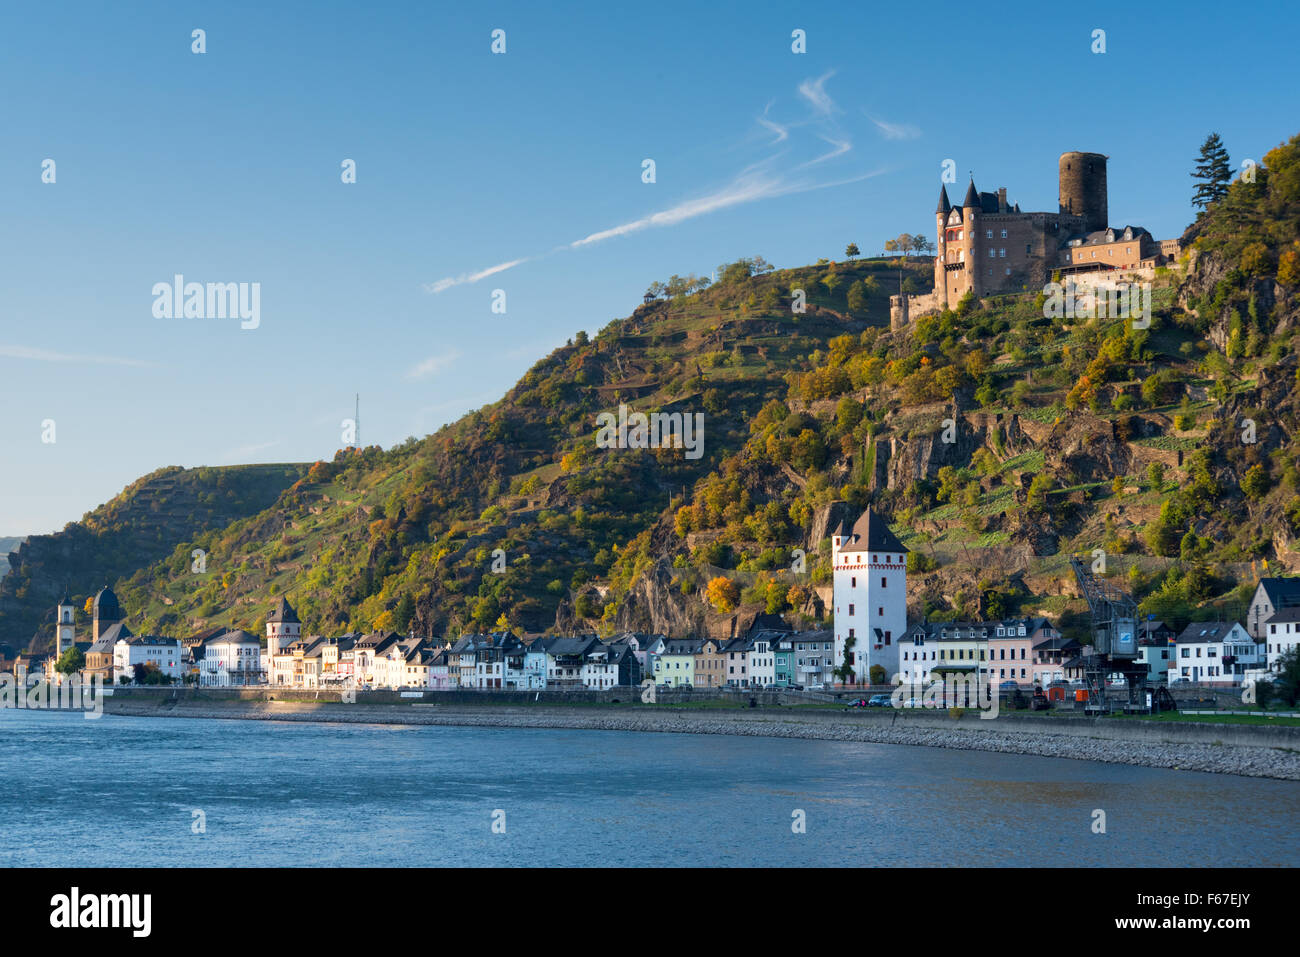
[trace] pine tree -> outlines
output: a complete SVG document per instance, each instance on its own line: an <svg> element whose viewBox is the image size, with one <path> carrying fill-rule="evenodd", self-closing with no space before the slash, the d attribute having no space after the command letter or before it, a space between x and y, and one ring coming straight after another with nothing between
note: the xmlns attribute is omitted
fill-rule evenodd
<svg viewBox="0 0 1300 957"><path fill-rule="evenodd" d="M1200 148L1199 160L1191 177L1197 182L1193 198L1193 205L1203 209L1226 195L1231 178L1228 153L1217 133L1211 133Z"/></svg>

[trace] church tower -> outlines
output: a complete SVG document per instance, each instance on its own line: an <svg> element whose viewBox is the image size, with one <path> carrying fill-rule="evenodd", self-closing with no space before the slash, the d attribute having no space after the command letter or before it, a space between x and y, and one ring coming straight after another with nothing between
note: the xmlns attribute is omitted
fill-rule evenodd
<svg viewBox="0 0 1300 957"><path fill-rule="evenodd" d="M268 661L301 637L301 623L295 611L283 595L268 616L266 628Z"/></svg>
<svg viewBox="0 0 1300 957"><path fill-rule="evenodd" d="M65 587L63 596L58 603L56 615L55 654L56 659L69 649L75 646L74 605Z"/></svg>
<svg viewBox="0 0 1300 957"><path fill-rule="evenodd" d="M92 642L96 641L114 625L124 621L125 617L121 610L118 600L110 588L106 585L95 596L93 606L92 631Z"/></svg>
<svg viewBox="0 0 1300 957"><path fill-rule="evenodd" d="M848 661L857 683L869 683L871 666L879 665L886 670L886 680L892 680L899 670L898 646L907 629L906 549L883 520L868 508L849 531L842 529L832 539L834 630L834 652L836 668Z"/></svg>

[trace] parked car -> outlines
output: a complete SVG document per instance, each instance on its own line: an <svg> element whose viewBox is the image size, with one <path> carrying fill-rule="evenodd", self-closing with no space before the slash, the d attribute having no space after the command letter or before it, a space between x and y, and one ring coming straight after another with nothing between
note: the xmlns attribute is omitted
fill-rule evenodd
<svg viewBox="0 0 1300 957"><path fill-rule="evenodd" d="M846 711L856 709L869 707L867 699L856 699L848 704L845 709Z"/></svg>
<svg viewBox="0 0 1300 957"><path fill-rule="evenodd" d="M887 694L875 694L868 701L868 707L889 707L891 704L891 695Z"/></svg>
<svg viewBox="0 0 1300 957"><path fill-rule="evenodd" d="M811 684L807 686L808 690L819 691L824 690L825 687L824 684L819 683L817 684Z"/></svg>

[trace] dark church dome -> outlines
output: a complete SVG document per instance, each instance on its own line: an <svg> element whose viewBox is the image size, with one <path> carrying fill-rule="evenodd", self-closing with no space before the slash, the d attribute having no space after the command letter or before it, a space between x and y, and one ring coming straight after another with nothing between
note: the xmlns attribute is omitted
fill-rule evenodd
<svg viewBox="0 0 1300 957"><path fill-rule="evenodd" d="M95 595L93 607L93 617L96 622L115 622L123 620L125 617L121 610L117 597L107 585Z"/></svg>

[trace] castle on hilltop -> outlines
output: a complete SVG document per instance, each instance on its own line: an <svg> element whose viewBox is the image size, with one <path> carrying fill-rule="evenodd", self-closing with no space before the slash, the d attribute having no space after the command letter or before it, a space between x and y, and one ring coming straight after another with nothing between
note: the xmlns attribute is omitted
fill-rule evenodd
<svg viewBox="0 0 1300 957"><path fill-rule="evenodd" d="M972 178L960 206L953 206L943 184L935 214L937 233L934 292L921 296L891 296L891 324L898 328L912 316L954 307L967 292L979 297L1043 288L1058 270L1063 278L1082 273L1152 274L1155 267L1175 260L1181 248L1178 240L1158 241L1142 226L1111 227L1108 220L1107 155L1074 151L1060 154L1057 212L1025 212L1009 202L1005 186L992 193L977 190Z"/></svg>

